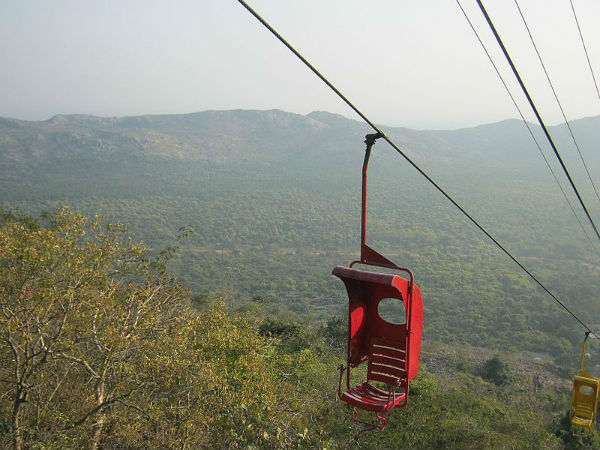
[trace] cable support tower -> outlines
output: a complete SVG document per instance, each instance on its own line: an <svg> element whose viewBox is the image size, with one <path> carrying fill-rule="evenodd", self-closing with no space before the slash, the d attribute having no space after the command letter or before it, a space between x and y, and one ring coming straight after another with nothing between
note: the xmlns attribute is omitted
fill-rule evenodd
<svg viewBox="0 0 600 450"><path fill-rule="evenodd" d="M501 49L519 83L538 121L560 164L588 219L597 237L600 241L600 233L590 214L588 209L585 204L556 146L527 89L508 52L481 0L476 0L481 10Z"/></svg>
<svg viewBox="0 0 600 450"><path fill-rule="evenodd" d="M553 84L544 63L533 37L529 26L519 5L517 0L513 0L518 10L527 31L532 44L542 67L547 80L553 93L562 115L578 153L594 191L597 198L600 202L600 196L597 189L585 160L563 108Z"/></svg>
<svg viewBox="0 0 600 450"><path fill-rule="evenodd" d="M522 112L508 86L494 61L476 29L461 4L459 0L455 0L457 4L482 48L500 80L528 131L537 148L547 167L552 175L580 228L586 237L591 247L600 259L600 253L592 241L588 233L576 212L571 202L561 184L554 170L550 164L531 128L529 124L526 120Z"/></svg>
<svg viewBox="0 0 600 450"><path fill-rule="evenodd" d="M284 45L318 77L345 103L367 124L377 133L413 167L420 174L431 184L472 223L483 233L557 303L584 328L595 336L598 335L553 293L529 270L514 256L475 219L449 194L422 169L402 150L377 126L345 96L319 71L297 50L262 17L249 5L243 0L236 0L252 15Z"/></svg>

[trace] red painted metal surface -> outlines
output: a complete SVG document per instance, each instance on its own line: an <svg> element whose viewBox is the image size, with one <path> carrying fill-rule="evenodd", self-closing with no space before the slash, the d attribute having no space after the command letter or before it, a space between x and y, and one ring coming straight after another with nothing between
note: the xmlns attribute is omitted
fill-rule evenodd
<svg viewBox="0 0 600 450"><path fill-rule="evenodd" d="M365 410L375 412L386 412L401 403L405 398L405 394L401 393L390 396L388 391L382 390L366 382L351 388L342 394L341 399L352 406Z"/></svg>
<svg viewBox="0 0 600 450"><path fill-rule="evenodd" d="M417 374L419 365L423 315L423 304L421 294L411 270L398 266L366 244L367 180L368 165L372 146L381 135L367 135L365 142L367 146L362 172L361 245L361 253L360 260L351 262L350 267L336 266L332 273L343 281L347 291L349 304L348 317L347 367L340 366L340 380L338 394L341 399L355 408L355 422L381 429L385 428L386 421L385 414L394 407L405 406L408 400L409 382ZM379 315L379 303L386 298L396 299L404 304L403 317L399 317L398 323L392 323L385 320ZM367 381L351 387L351 370L358 365L368 360ZM397 270L406 274L407 279L398 275L372 272L354 268L355 264L360 264ZM366 423L359 420L356 408L376 412L376 423ZM373 385L373 381L388 385L389 390L384 390ZM342 385L344 370L346 374L346 389L342 394Z"/></svg>
<svg viewBox="0 0 600 450"><path fill-rule="evenodd" d="M346 287L349 303L348 364L355 367L363 361L367 359L374 339L378 338L390 341L390 347L403 352L408 348L408 378L412 379L417 373L420 359L420 351L423 315L423 304L420 290L416 284L412 282L412 292L409 292L410 281L397 275L370 272L342 266L336 266L332 273L343 281ZM382 319L379 314L379 302L386 298L395 298L404 303L405 316L399 318L400 324L393 324Z"/></svg>

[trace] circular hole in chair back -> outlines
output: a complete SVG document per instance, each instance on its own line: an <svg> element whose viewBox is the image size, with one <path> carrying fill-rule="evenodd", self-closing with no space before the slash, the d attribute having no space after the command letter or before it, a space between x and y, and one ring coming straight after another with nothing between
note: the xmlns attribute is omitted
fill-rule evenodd
<svg viewBox="0 0 600 450"><path fill-rule="evenodd" d="M394 324L402 324L406 323L406 312L404 302L398 299L394 298L384 298L379 302L378 307L378 312L380 317L385 321Z"/></svg>
<svg viewBox="0 0 600 450"><path fill-rule="evenodd" d="M589 396L593 395L595 391L594 388L588 385L581 385L579 389L580 392L584 395Z"/></svg>

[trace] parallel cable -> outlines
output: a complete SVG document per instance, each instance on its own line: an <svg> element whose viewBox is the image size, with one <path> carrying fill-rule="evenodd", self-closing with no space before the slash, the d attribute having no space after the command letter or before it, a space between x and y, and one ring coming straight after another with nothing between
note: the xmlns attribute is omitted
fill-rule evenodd
<svg viewBox="0 0 600 450"><path fill-rule="evenodd" d="M538 49L536 45L530 29L517 0L513 0L518 10L539 60L551 89L553 93L562 115L578 153L597 198L600 202L600 196L597 189L576 139L557 94Z"/></svg>
<svg viewBox="0 0 600 450"><path fill-rule="evenodd" d="M382 138L393 148L415 169L483 233L553 299L570 315L581 325L588 331L595 335L595 333L533 274L479 223L439 185L404 152L364 114L351 102L323 75L264 19L251 7L243 0L236 0L247 10L266 28L299 59L334 92L358 115L375 131L381 134Z"/></svg>
<svg viewBox="0 0 600 450"><path fill-rule="evenodd" d="M600 233L589 212L568 170L565 165L561 156L538 111L528 91L507 50L481 0L476 0L487 22L503 52L525 95L536 117L560 164L588 219L594 230L597 237L600 241Z"/></svg>
<svg viewBox="0 0 600 450"><path fill-rule="evenodd" d="M597 248L593 243L588 233L576 212L571 202L561 184L554 170L550 164L543 151L528 122L526 120L521 110L516 101L503 77L476 29L461 4L459 0L455 0L476 37L499 78L512 102L519 114L528 131L545 163L553 177L579 226L589 242L591 247L600 259L600 253Z"/></svg>
<svg viewBox="0 0 600 450"><path fill-rule="evenodd" d="M578 30L582 44L586 57L590 71L594 84L597 94L600 100L600 92L592 66L582 33L582 32L572 0L570 0L571 9L572 9L574 17Z"/></svg>

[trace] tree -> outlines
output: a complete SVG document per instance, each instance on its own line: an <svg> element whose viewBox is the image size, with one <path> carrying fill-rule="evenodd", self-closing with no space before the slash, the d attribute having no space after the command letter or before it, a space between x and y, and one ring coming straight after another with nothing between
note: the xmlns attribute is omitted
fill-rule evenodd
<svg viewBox="0 0 600 450"><path fill-rule="evenodd" d="M481 375L484 379L492 382L498 385L502 385L508 383L511 379L511 375L509 369L506 364L502 361L498 355L497 355L492 358L486 361L486 362L481 370Z"/></svg>
<svg viewBox="0 0 600 450"><path fill-rule="evenodd" d="M249 321L228 315L221 300L201 315L192 305L191 294L167 275L164 252L153 260L146 249L126 238L124 228L117 224L103 225L99 218L89 220L64 208L38 221L8 217L0 224L0 418L9 424L8 433L0 434L0 448L164 448L283 447L315 446L297 413L290 410L290 393L296 388L280 374L295 368L291 358L283 360L274 356L280 347L280 339L261 335Z"/></svg>
<svg viewBox="0 0 600 450"><path fill-rule="evenodd" d="M139 359L156 335L164 330L173 313L187 297L180 286L160 274L159 266L150 259L145 249L125 237L123 227L117 224L102 225L99 218L91 221L64 208L39 223L28 220L6 220L0 231L0 346L2 393L12 398L11 425L14 448L23 448L24 426L22 422L24 408L28 407L28 416L36 418L27 424L27 434L32 437L52 427L56 430L87 429L89 436L88 447L98 448L107 415L118 410L115 406L127 407L126 399L145 386L133 382L131 375ZM58 413L52 404L69 401L70 393L64 390L66 380L74 388L80 389L83 397Z"/></svg>

